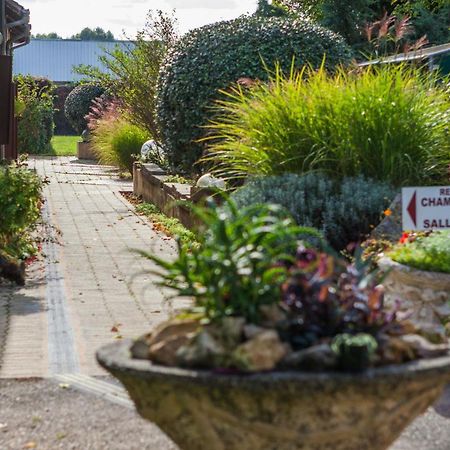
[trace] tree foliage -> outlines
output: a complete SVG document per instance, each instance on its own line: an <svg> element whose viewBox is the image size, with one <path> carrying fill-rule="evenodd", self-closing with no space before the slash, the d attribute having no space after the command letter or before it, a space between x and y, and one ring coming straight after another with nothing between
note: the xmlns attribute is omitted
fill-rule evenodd
<svg viewBox="0 0 450 450"><path fill-rule="evenodd" d="M92 29L88 27L85 27L78 33L72 36L71 39L74 39L86 41L114 41L114 36L110 30L106 31L99 27Z"/></svg>
<svg viewBox="0 0 450 450"><path fill-rule="evenodd" d="M334 0L276 0L280 5L288 9L291 14L306 14L315 20L334 31L340 33L353 48L357 50L367 51L365 29L367 25L380 20L385 15L389 17L394 15L398 22L410 17L410 32L407 38L407 43L411 44L426 34L429 44L441 44L450 41L450 2L446 0L354 0L350 1Z"/></svg>
<svg viewBox="0 0 450 450"><path fill-rule="evenodd" d="M159 131L155 118L155 108L156 84L161 64L168 48L173 45L178 36L177 29L177 21L173 13L167 14L161 11L150 11L147 16L146 24L143 29L138 32L135 40L129 44L126 48L118 46L112 51L106 51L104 55L98 58L107 69L108 73L91 66L80 66L75 70L90 80L105 87L113 97L120 98L131 119L134 124L145 128L153 138L158 139Z"/></svg>
<svg viewBox="0 0 450 450"><path fill-rule="evenodd" d="M37 33L36 35L32 35L32 39L50 40L55 39L64 39L55 32L51 32L49 33Z"/></svg>

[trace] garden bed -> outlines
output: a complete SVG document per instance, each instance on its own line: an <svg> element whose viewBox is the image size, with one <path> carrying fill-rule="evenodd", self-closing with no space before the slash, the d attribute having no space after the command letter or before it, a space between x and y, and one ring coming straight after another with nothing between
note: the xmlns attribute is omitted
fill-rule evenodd
<svg viewBox="0 0 450 450"><path fill-rule="evenodd" d="M187 183L167 182L166 180L171 178L160 167L155 164L149 164L135 163L133 173L133 193L137 196L141 197L144 201L152 203L166 215L177 219L186 227L190 229L196 228L199 224L199 219L195 216L189 204L200 204L213 193L209 190L204 188L199 188Z"/></svg>

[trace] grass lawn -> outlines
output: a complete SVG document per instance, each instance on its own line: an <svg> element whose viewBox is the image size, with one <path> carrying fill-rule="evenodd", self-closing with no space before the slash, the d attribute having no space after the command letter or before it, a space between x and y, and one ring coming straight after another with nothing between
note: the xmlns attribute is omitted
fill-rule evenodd
<svg viewBox="0 0 450 450"><path fill-rule="evenodd" d="M77 148L76 143L80 140L80 136L54 136L52 139L51 144L53 151L48 154L59 156L75 156L77 153Z"/></svg>

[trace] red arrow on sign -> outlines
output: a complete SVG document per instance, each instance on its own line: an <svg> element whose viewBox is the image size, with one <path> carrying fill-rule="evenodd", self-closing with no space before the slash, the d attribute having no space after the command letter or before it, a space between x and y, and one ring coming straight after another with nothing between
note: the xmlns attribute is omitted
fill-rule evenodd
<svg viewBox="0 0 450 450"><path fill-rule="evenodd" d="M407 208L407 212L408 212L413 222L415 227L417 226L417 212L416 203L417 192L415 191L413 195Z"/></svg>

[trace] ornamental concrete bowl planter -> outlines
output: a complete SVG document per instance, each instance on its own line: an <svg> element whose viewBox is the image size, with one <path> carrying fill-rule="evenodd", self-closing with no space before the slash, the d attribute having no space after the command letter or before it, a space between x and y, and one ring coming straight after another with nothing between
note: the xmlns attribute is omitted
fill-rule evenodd
<svg viewBox="0 0 450 450"><path fill-rule="evenodd" d="M396 262L387 257L385 257L379 260L379 268L388 273L383 283L385 290L385 299L387 303L392 303L399 299L402 305L402 309L410 310L413 314L410 319L418 323L429 324L440 324L450 316L450 274L440 272L426 271L416 269Z"/></svg>
<svg viewBox="0 0 450 450"><path fill-rule="evenodd" d="M184 450L260 450L329 449L337 450L386 449L399 435L403 429L439 397L446 383L450 381L450 356L376 368L355 374L328 372L315 373L305 372L262 372L249 375L223 374L210 371L190 370L156 365L147 360L132 359L130 355L131 340L126 340L102 347L97 354L98 362L125 385L140 415L156 424Z"/></svg>

